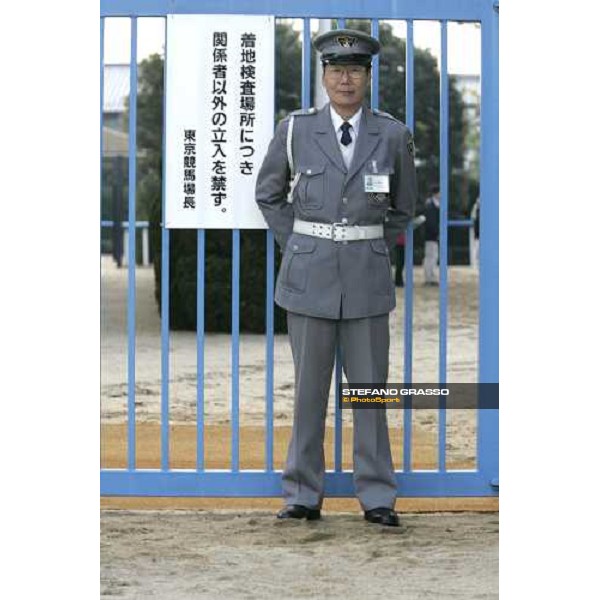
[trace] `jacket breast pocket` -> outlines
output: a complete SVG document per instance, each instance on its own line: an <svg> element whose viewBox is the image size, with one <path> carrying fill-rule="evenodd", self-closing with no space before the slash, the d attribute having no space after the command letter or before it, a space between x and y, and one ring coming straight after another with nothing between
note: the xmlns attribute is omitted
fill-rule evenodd
<svg viewBox="0 0 600 600"><path fill-rule="evenodd" d="M288 242L281 269L281 284L283 288L296 293L301 293L305 292L312 253L316 250L316 240L293 235Z"/></svg>
<svg viewBox="0 0 600 600"><path fill-rule="evenodd" d="M325 194L325 166L321 165L315 166L299 166L297 171L300 175L296 188L296 194L302 208L309 210L319 209L323 207Z"/></svg>
<svg viewBox="0 0 600 600"><path fill-rule="evenodd" d="M394 168L380 168L376 174L368 172L364 175L376 176L379 175L388 177L388 191L386 192L379 191L375 192L366 192L368 206L373 208L384 209L388 209L391 203L392 183Z"/></svg>

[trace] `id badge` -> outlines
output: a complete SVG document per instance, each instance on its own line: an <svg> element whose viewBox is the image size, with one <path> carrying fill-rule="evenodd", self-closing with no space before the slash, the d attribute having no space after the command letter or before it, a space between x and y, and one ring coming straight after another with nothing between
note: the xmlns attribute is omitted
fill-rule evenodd
<svg viewBox="0 0 600 600"><path fill-rule="evenodd" d="M367 193L378 193L389 194L389 175L385 174L364 174L364 191Z"/></svg>

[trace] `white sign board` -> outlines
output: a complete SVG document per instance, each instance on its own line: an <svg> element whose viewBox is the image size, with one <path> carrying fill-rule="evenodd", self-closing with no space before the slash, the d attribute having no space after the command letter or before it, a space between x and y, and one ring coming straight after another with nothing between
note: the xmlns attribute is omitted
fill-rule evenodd
<svg viewBox="0 0 600 600"><path fill-rule="evenodd" d="M274 118L274 16L222 15L167 15L166 113L166 204L165 227L170 228L197 228L218 229L241 228L258 229L267 227L254 198L256 177L273 134Z"/></svg>

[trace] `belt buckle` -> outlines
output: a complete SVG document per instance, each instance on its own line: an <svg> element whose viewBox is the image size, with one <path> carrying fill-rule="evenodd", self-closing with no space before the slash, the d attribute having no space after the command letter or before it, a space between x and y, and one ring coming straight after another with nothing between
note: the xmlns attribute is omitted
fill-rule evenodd
<svg viewBox="0 0 600 600"><path fill-rule="evenodd" d="M347 223L338 222L334 222L333 224L332 222L332 239L334 242L347 240L346 239L346 228L349 227ZM337 236L337 232L336 227L342 227L343 229L341 233L341 237L339 239Z"/></svg>

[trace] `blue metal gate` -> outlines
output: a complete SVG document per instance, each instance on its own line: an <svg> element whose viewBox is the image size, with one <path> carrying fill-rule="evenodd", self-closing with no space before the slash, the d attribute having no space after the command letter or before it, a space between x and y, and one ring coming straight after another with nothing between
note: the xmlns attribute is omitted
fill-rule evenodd
<svg viewBox="0 0 600 600"><path fill-rule="evenodd" d="M449 93L447 62L447 26L450 21L481 23L481 144L480 165L481 229L479 296L479 383L497 383L499 378L498 333L498 248L498 2L493 0L403 0L395 3L384 0L329 2L318 0L290 0L284 3L273 0L206 0L101 0L101 87L103 91L105 17L130 17L131 31L129 139L128 348L128 411L127 467L123 469L101 469L101 494L105 496L281 496L281 472L273 468L273 343L274 238L271 231L267 232L267 341L265 470L241 470L239 463L239 312L240 230L232 230L232 338L231 463L229 471L205 469L204 456L204 298L205 230L197 230L198 291L197 298L197 456L195 469L169 469L169 230L162 227L161 380L161 469L136 469L135 385L135 251L137 36L138 17L164 17L168 14L264 14L303 19L302 108L310 107L310 18L338 18L338 25L343 27L345 18L371 19L372 36L378 37L380 19L407 21L406 58L406 123L414 132L414 59L413 26L416 20L434 20L440 23L441 49L440 122L440 188L441 192L440 245L439 382L446 383L447 309L447 244L448 212ZM438 470L418 471L411 469L411 408L404 408L403 468L397 471L399 497L442 497L493 496L498 494L498 410L478 410L476 469L470 470L446 469L446 408L439 408ZM413 332L413 233L411 228L406 233L406 274L404 340L404 384L412 382ZM325 492L328 497L353 497L352 472L342 470L341 411L335 406L335 470L326 472ZM378 108L379 65L377 57L373 64L372 107ZM336 379L340 382L341 368L336 362Z"/></svg>

